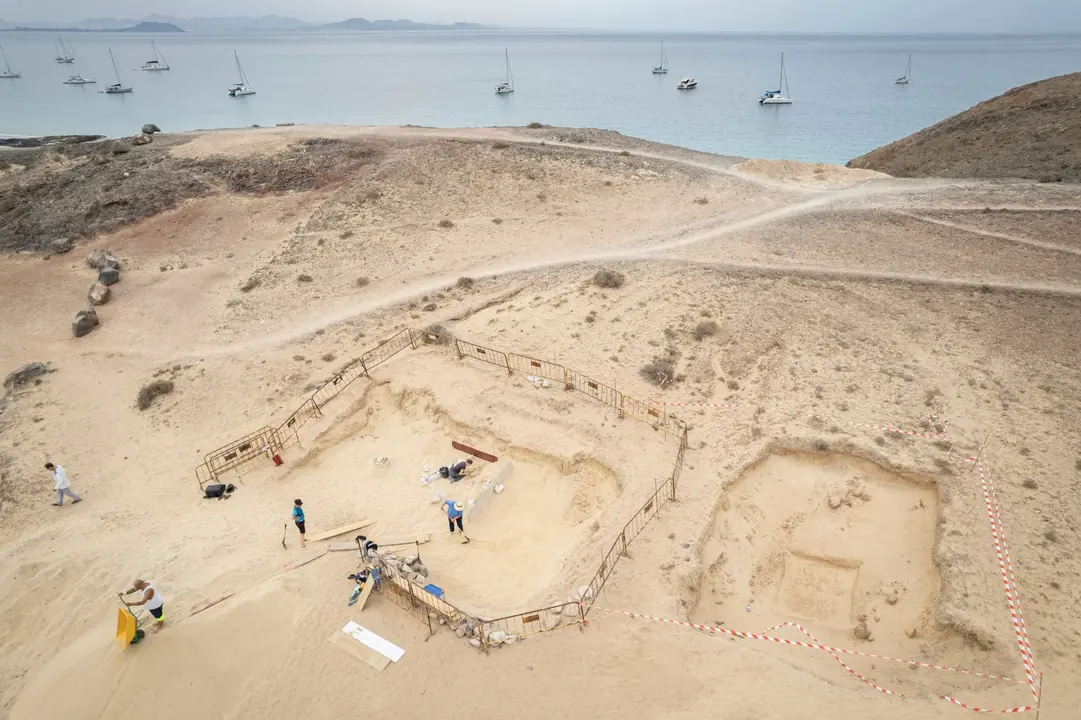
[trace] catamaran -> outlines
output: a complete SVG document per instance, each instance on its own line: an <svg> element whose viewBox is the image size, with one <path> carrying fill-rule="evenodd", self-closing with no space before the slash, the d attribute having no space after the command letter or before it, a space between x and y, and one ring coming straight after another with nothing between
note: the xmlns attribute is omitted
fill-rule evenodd
<svg viewBox="0 0 1081 720"><path fill-rule="evenodd" d="M70 64L74 63L75 59L71 50L66 47L62 38L58 38L59 44L59 50L55 60L57 63L64 64Z"/></svg>
<svg viewBox="0 0 1081 720"><path fill-rule="evenodd" d="M5 66L5 70L0 73L0 78L5 79L17 79L21 77L21 73L14 72L11 67L5 52L0 45L0 54L3 58Z"/></svg>
<svg viewBox="0 0 1081 720"><path fill-rule="evenodd" d="M905 85L910 84L912 72L912 56L909 54L905 74L894 81L896 85Z"/></svg>
<svg viewBox="0 0 1081 720"><path fill-rule="evenodd" d="M245 96L255 94L255 91L248 86L246 75L239 60L238 53L234 50L234 55L238 71L239 78L239 82L235 83L228 89L228 94L233 97Z"/></svg>
<svg viewBox="0 0 1081 720"><path fill-rule="evenodd" d="M653 68L652 73L656 75L667 74L668 72L668 60L663 40L661 46L661 60L660 65Z"/></svg>
<svg viewBox="0 0 1081 720"><path fill-rule="evenodd" d="M114 72L116 76L116 83L107 85L103 92L107 94L118 94L131 93L133 89L129 86L124 86L121 81L118 69L111 48L109 50L110 57L114 68Z"/></svg>
<svg viewBox="0 0 1081 720"><path fill-rule="evenodd" d="M151 40L152 49L154 57L143 64L141 68L144 71L167 71L171 69L157 48L153 40Z"/></svg>
<svg viewBox="0 0 1081 720"><path fill-rule="evenodd" d="M509 60L509 51L505 49L505 79L496 85L495 90L496 94L508 94L514 92L514 86L513 77Z"/></svg>
<svg viewBox="0 0 1081 720"><path fill-rule="evenodd" d="M697 88L697 80L693 78L689 77L683 77L677 84L677 89L682 90L688 90Z"/></svg>
<svg viewBox="0 0 1081 720"><path fill-rule="evenodd" d="M774 105L787 104L792 104L792 100L789 94L788 83L784 63L784 56L782 52L781 57L781 63L780 76L777 90L768 90L760 97L758 102L763 105L768 104Z"/></svg>

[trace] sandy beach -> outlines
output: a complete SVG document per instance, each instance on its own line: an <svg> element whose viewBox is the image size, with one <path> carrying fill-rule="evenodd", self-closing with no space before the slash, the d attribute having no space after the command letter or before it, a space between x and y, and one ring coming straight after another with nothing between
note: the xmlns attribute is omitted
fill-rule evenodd
<svg viewBox="0 0 1081 720"><path fill-rule="evenodd" d="M3 374L37 361L48 371L7 389L0 407L0 716L13 718L332 718L383 710L448 717L749 718L950 718L978 709L1034 708L1043 677L1042 719L1071 718L1081 697L1081 560L1079 556L1081 273L1081 187L1024 181L900 178L837 166L714 156L601 131L546 127L456 130L297 126L166 135L124 154L54 154L0 171L5 254L0 264ZM204 500L195 471L209 453L264 426L275 427L363 353L405 329L426 330L572 369L688 424L688 444L676 495L636 535L593 604L585 627L569 625L483 652L438 623L435 632L376 591L361 614L347 605L359 554L323 550L352 536L301 545L289 511L303 497L309 535L369 518L365 534L385 543L430 536L416 548L445 597L470 615L492 619L564 602L589 581L627 522L672 474L680 438L587 395L457 353L454 343L412 345L349 385L296 433L278 467L264 459L221 477L238 488L228 500ZM118 597L136 576L153 580L167 601L166 628L125 649L114 640ZM122 274L91 333L73 338L71 324L97 274L85 260L94 249L114 253ZM327 640L353 619L406 651L380 673ZM475 501L506 462L505 489L466 523L470 544L448 532L444 500ZM59 255L19 245L32 221L57 233L86 222L96 228ZM463 482L418 479L463 457L452 440L498 455L500 464L477 460ZM83 502L57 508L47 461L63 465ZM157 379L173 387L140 411L139 390ZM802 646L727 634L731 630L802 642ZM598 270L620 274L619 283L596 283ZM51 207L56 225L37 219Z"/></svg>

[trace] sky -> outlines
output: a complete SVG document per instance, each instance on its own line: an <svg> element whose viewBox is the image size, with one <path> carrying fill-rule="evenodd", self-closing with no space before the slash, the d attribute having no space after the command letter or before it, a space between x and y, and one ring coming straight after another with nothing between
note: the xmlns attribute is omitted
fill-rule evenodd
<svg viewBox="0 0 1081 720"><path fill-rule="evenodd" d="M869 32L892 33L921 32L972 32L1001 33L1081 32L1081 0L0 0L0 18L9 21L71 21L89 17L139 18L154 13L185 17L276 14L312 21L335 21L354 16L370 19L399 18L442 23L466 21L507 26L658 31Z"/></svg>

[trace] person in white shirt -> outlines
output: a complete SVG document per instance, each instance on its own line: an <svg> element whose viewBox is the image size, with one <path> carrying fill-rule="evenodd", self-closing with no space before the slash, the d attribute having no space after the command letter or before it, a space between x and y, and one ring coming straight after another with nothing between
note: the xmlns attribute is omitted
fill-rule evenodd
<svg viewBox="0 0 1081 720"><path fill-rule="evenodd" d="M136 578L131 589L119 594L122 602L128 607L139 606L144 606L156 620L155 631L160 631L164 625L164 599L151 582ZM142 600L138 602L128 602L123 600L124 596L133 594L137 592L142 592Z"/></svg>
<svg viewBox="0 0 1081 720"><path fill-rule="evenodd" d="M54 478L55 482L56 499L55 506L62 506L65 494L71 498L73 503L80 503L82 499L72 491L66 472L62 466L58 466L48 461L44 467L51 472Z"/></svg>

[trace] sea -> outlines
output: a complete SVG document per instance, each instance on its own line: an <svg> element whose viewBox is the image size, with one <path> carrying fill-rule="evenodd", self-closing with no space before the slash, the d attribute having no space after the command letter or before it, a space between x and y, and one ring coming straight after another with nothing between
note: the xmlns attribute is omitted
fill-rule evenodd
<svg viewBox="0 0 1081 720"><path fill-rule="evenodd" d="M0 79L0 135L80 134L131 135L151 121L166 131L308 123L453 127L518 126L530 123L604 128L660 142L729 155L839 163L932 124L1010 88L1047 77L1081 70L1081 36L692 34L662 36L642 33L488 31L480 32L301 32L224 35L100 33L72 33L65 36L77 59L75 66L55 63L57 36L47 32L0 32L0 42L21 79ZM760 107L756 99L766 90L778 90L782 52L793 105ZM235 50L256 95L233 99L225 92L238 78ZM134 88L128 95L104 95L100 91L116 78L108 50L113 49L121 82ZM153 74L139 69L152 55L151 38L172 70ZM496 96L494 87L505 75L505 52L509 54L515 93ZM73 86L61 84L74 71L97 78L97 85ZM650 72L660 61L662 40L670 62L668 75ZM696 90L679 91L675 84L686 75L699 80ZM909 85L896 85L893 80L904 73L911 54L912 76Z"/></svg>

